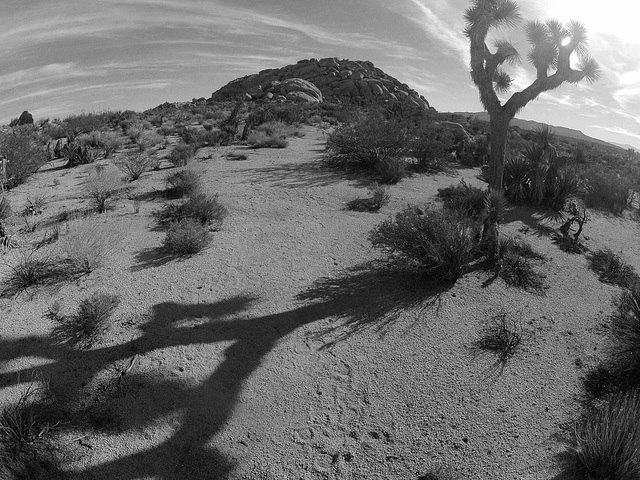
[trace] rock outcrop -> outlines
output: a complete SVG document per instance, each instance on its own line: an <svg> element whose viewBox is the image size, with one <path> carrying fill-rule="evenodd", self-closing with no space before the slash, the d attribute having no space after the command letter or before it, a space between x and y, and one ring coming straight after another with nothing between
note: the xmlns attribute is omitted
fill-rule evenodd
<svg viewBox="0 0 640 480"><path fill-rule="evenodd" d="M210 101L241 100L258 100L262 99L277 100L287 99L292 100L318 102L324 99L335 101L345 100L371 102L384 101L405 103L428 109L431 108L427 100L405 84L388 75L368 61L339 60L335 58L327 58L319 60L313 59L302 60L295 64L275 69L269 69L234 80L212 94Z"/></svg>

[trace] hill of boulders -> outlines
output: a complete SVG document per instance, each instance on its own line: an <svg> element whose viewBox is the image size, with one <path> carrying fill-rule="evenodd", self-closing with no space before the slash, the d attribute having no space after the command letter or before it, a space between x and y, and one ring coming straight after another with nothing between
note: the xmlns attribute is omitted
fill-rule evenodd
<svg viewBox="0 0 640 480"><path fill-rule="evenodd" d="M312 59L301 60L295 64L275 69L268 69L232 81L212 94L209 101L242 100L291 100L313 103L325 100L342 101L376 102L380 101L399 102L430 109L428 101L407 85L388 75L369 61L338 60L337 58L325 58L320 60Z"/></svg>

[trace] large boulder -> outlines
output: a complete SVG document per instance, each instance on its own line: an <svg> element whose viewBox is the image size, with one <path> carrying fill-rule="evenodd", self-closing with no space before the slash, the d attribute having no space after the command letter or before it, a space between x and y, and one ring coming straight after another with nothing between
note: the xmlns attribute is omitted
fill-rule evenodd
<svg viewBox="0 0 640 480"><path fill-rule="evenodd" d="M337 101L348 99L359 102L397 102L433 110L425 98L400 81L388 75L368 61L339 60L334 58L300 60L295 64L275 69L268 69L235 80L213 93L210 102L242 99L261 100L271 98L275 100L287 99L296 101L319 102L324 100Z"/></svg>

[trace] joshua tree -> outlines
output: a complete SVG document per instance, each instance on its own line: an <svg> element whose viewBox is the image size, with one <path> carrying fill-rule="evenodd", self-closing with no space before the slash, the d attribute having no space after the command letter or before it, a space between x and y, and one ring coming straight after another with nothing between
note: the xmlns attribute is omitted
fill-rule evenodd
<svg viewBox="0 0 640 480"><path fill-rule="evenodd" d="M471 5L465 12L466 27L465 34L470 39L471 69L471 78L479 90L480 100L490 116L490 141L489 184L492 189L501 190L503 176L508 129L509 123L522 108L541 93L556 88L565 82L576 83L585 80L591 84L599 78L601 72L598 63L586 52L587 34L585 26L581 22L572 21L565 25L553 18L545 22L531 21L526 23L525 34L532 48L526 56L537 72L535 81L522 91L514 93L503 105L497 94L508 91L512 83L510 76L500 67L504 64L516 64L520 57L513 45L508 40L499 40L494 43L495 50L492 54L485 41L491 28L514 27L521 19L517 3L512 0L472 0ZM572 69L571 60L574 55L578 60Z"/></svg>

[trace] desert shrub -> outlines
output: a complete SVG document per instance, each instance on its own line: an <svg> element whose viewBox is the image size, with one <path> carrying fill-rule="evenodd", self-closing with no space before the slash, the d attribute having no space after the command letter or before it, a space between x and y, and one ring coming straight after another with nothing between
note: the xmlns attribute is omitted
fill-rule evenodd
<svg viewBox="0 0 640 480"><path fill-rule="evenodd" d="M451 211L431 209L421 210L414 206L408 206L392 219L386 220L370 232L369 238L374 248L379 248L399 262L399 266L409 269L419 276L423 276L434 283L444 285L454 283L463 273L467 264L473 259L476 252L476 225Z"/></svg>
<svg viewBox="0 0 640 480"><path fill-rule="evenodd" d="M347 203L347 210L374 212L380 210L380 208L388 203L390 198L387 188L382 186L376 186L371 188L370 189L371 196L367 198L357 198Z"/></svg>
<svg viewBox="0 0 640 480"><path fill-rule="evenodd" d="M10 200L5 196L3 195L1 196L0 197L0 221L5 219L12 215L12 209Z"/></svg>
<svg viewBox="0 0 640 480"><path fill-rule="evenodd" d="M62 157L66 160L65 168L71 168L79 165L92 164L97 160L99 155L97 150L89 146L74 141L66 144L62 147L61 151Z"/></svg>
<svg viewBox="0 0 640 480"><path fill-rule="evenodd" d="M576 430L576 447L575 454L578 467L584 478L591 480L612 479L628 480L640 477L640 461L638 454L640 447L640 392L635 390L615 394L600 408L589 415Z"/></svg>
<svg viewBox="0 0 640 480"><path fill-rule="evenodd" d="M145 151L158 145L164 143L164 137L161 135L153 131L144 131L137 139L135 143L138 147L140 151Z"/></svg>
<svg viewBox="0 0 640 480"><path fill-rule="evenodd" d="M188 169L175 172L167 177L167 194L175 198L193 194L200 189L200 176L196 171Z"/></svg>
<svg viewBox="0 0 640 480"><path fill-rule="evenodd" d="M507 285L531 291L541 291L545 288L544 277L539 273L535 271L528 259L520 255L508 252L502 256L499 273L500 277L504 280Z"/></svg>
<svg viewBox="0 0 640 480"><path fill-rule="evenodd" d="M587 184L584 196L585 206L603 211L612 213L619 216L630 204L630 191L632 186L630 179L621 176L610 170L599 165L583 169L580 173L585 179Z"/></svg>
<svg viewBox="0 0 640 480"><path fill-rule="evenodd" d="M95 148L102 147L101 143L102 133L95 130L89 133L84 133L77 136L75 140L76 143L81 145L90 147Z"/></svg>
<svg viewBox="0 0 640 480"><path fill-rule="evenodd" d="M449 162L450 157L449 153L455 145L455 139L453 133L448 129L437 126L429 126L418 131L418 135L410 144L411 155L417 160L416 169L421 172L437 172L445 170Z"/></svg>
<svg viewBox="0 0 640 480"><path fill-rule="evenodd" d="M89 198L93 201L95 208L98 213L104 212L107 207L107 201L115 195L123 186L120 176L114 172L101 169L103 170L94 170L89 176L85 182L84 189Z"/></svg>
<svg viewBox="0 0 640 480"><path fill-rule="evenodd" d="M44 164L48 161L48 155L46 149L42 144L41 140L37 133L32 128L24 127L19 127L8 133L0 134L0 156L6 156L6 179L0 179L6 187L12 188L23 183Z"/></svg>
<svg viewBox="0 0 640 480"><path fill-rule="evenodd" d="M116 247L120 237L120 233L112 228L111 223L103 223L89 217L77 220L68 226L67 232L64 236L60 247L67 261L72 268L74 272L83 273L88 273L98 268L102 263L106 255Z"/></svg>
<svg viewBox="0 0 640 480"><path fill-rule="evenodd" d="M197 220L190 218L184 218L178 221L170 223L163 244L164 248L170 252L179 255L189 255L194 254L204 249L209 242L210 238L208 230Z"/></svg>
<svg viewBox="0 0 640 480"><path fill-rule="evenodd" d="M509 319L506 313L502 313L494 316L484 324L480 332L479 338L473 343L473 348L480 352L488 352L496 355L498 364L504 366L509 359L514 355L521 343L523 336L521 326L514 319Z"/></svg>
<svg viewBox="0 0 640 480"><path fill-rule="evenodd" d="M248 135L247 139L247 143L250 148L258 149L259 148L285 148L288 146L288 142L284 136L280 136L270 135L264 131L255 131Z"/></svg>
<svg viewBox="0 0 640 480"><path fill-rule="evenodd" d="M629 288L638 282L639 278L633 267L625 263L623 259L607 248L592 252L588 257L591 269L598 273L599 279L603 282L617 285Z"/></svg>
<svg viewBox="0 0 640 480"><path fill-rule="evenodd" d="M484 208L484 204L485 192L481 189L468 184L462 179L458 184L438 189L438 197L442 200L445 207L458 212L463 215L476 218L479 217Z"/></svg>
<svg viewBox="0 0 640 480"><path fill-rule="evenodd" d="M53 338L59 343L84 350L89 349L104 336L109 327L109 319L119 304L119 296L96 292L81 301L76 312L71 315L61 315L59 311L59 305L56 303L49 308L48 316L56 321L57 325L53 329Z"/></svg>
<svg viewBox="0 0 640 480"><path fill-rule="evenodd" d="M99 147L103 149L105 158L109 158L113 153L122 148L123 144L122 138L117 133L113 132L101 132L100 137Z"/></svg>
<svg viewBox="0 0 640 480"><path fill-rule="evenodd" d="M118 160L115 164L126 176L129 181L135 181L146 171L152 166L152 159L146 154L129 153L122 158Z"/></svg>
<svg viewBox="0 0 640 480"><path fill-rule="evenodd" d="M135 123L130 125L126 128L125 134L133 144L137 144L140 139L145 131L144 125L139 123Z"/></svg>
<svg viewBox="0 0 640 480"><path fill-rule="evenodd" d="M174 147L169 156L169 159L174 166L179 167L185 166L194 158L195 154L195 148L191 145L183 144L179 144Z"/></svg>
<svg viewBox="0 0 640 480"><path fill-rule="evenodd" d="M79 135L84 134L88 134L93 131L99 131L105 129L110 120L111 114L110 112L93 113L83 113L82 114L72 115L64 119L61 124L59 129L57 129L55 133L57 137L53 138L60 138L67 137L71 143Z"/></svg>
<svg viewBox="0 0 640 480"><path fill-rule="evenodd" d="M339 165L352 166L372 170L380 160L392 157L402 157L405 152L407 140L407 133L406 128L396 121L388 121L381 117L372 116L349 125L345 125L337 128L328 136L327 145L332 163Z"/></svg>
<svg viewBox="0 0 640 480"><path fill-rule="evenodd" d="M4 407L0 412L0 479L17 479L54 478L50 476L55 468L55 463L52 453L51 434L60 426L60 416L54 406L52 396L48 388L31 383L21 394L18 400L15 404Z"/></svg>
<svg viewBox="0 0 640 480"><path fill-rule="evenodd" d="M407 175L407 164L404 159L391 157L382 159L376 164L376 171L380 177L380 182L384 184L395 184Z"/></svg>
<svg viewBox="0 0 640 480"><path fill-rule="evenodd" d="M196 192L180 203L167 204L155 215L159 222L164 225L179 221L186 218L191 218L198 221L203 225L211 225L215 228L219 228L227 214L227 209L219 202L217 194L211 195Z"/></svg>

